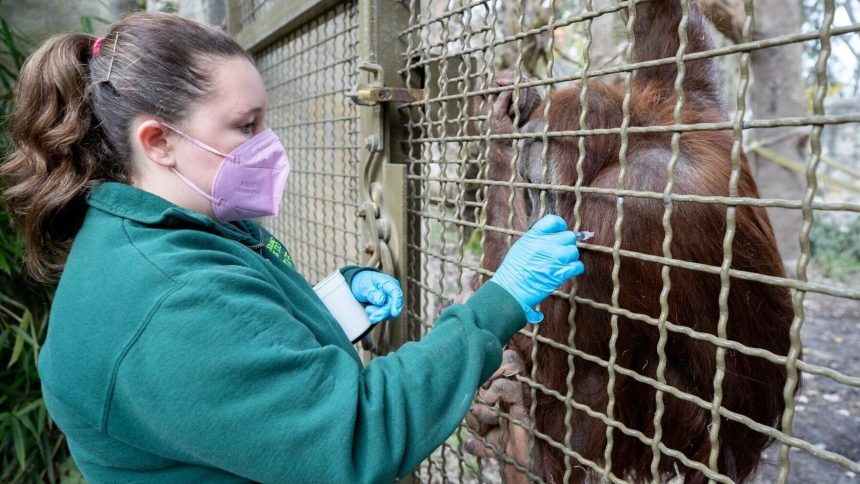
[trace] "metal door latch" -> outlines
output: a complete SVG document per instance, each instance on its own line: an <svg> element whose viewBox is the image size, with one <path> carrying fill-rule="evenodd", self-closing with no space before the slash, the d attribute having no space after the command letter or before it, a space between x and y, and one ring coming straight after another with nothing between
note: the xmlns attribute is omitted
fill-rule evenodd
<svg viewBox="0 0 860 484"><path fill-rule="evenodd" d="M425 95L424 91L419 89L410 89L398 87L391 87L379 86L375 87L358 85L355 90L346 94L357 104L362 105L372 105L387 102L395 102L408 103L423 100Z"/></svg>
<svg viewBox="0 0 860 484"><path fill-rule="evenodd" d="M382 78L382 67L377 64L369 62L363 62L359 65L359 69L367 71L374 75L375 80L367 84L360 84L354 87L352 91L347 92L346 95L352 99L355 104L366 106L371 106L387 102L397 102L406 103L425 100L425 91L421 89L411 89L400 87L391 87L385 86L377 80Z"/></svg>

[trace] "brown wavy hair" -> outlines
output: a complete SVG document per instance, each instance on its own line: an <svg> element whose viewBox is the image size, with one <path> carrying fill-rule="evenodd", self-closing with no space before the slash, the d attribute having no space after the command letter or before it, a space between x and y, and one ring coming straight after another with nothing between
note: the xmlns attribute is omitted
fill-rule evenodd
<svg viewBox="0 0 860 484"><path fill-rule="evenodd" d="M24 64L15 90L13 111L10 119L12 148L0 169L4 202L17 229L23 232L27 271L39 282L55 281L61 272L73 240L80 228L87 210L86 197L93 186L107 180L130 183L134 180L130 128L137 115L150 115L168 122L179 123L188 113L190 106L212 94L209 69L217 60L237 56L253 61L246 51L224 32L176 15L153 12L137 12L111 26L97 55L91 52L97 37L80 33L59 34L47 40Z"/></svg>

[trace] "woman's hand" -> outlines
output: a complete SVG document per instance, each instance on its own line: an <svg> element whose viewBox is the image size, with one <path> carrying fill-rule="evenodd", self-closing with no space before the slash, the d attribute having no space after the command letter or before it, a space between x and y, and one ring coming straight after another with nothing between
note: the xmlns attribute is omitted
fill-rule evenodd
<svg viewBox="0 0 860 484"><path fill-rule="evenodd" d="M398 280L386 274L373 271L361 271L354 276L351 283L351 290L355 298L360 302L369 304L365 309L371 322L375 324L382 320L396 318L401 314L403 299L403 294Z"/></svg>
<svg viewBox="0 0 860 484"><path fill-rule="evenodd" d="M533 309L535 305L547 298L554 290L569 279L584 272L584 265L579 260L579 254L576 245L576 233L566 230L566 221L557 215L547 215L540 220L513 245L493 277L490 280L507 290L521 305L530 323L537 323L543 320L543 314Z"/></svg>

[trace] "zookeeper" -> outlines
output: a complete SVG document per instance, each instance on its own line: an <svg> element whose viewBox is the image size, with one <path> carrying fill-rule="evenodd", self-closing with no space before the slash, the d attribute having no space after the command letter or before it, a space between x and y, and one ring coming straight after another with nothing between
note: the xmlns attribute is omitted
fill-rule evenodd
<svg viewBox="0 0 860 484"><path fill-rule="evenodd" d="M453 432L467 412L476 390L500 364L503 345L525 324L542 320L534 307L566 280L583 272L573 235L559 216L545 216L513 246L495 275L465 303L448 307L428 335L364 366L344 332L300 273L285 246L252 219L276 214L290 167L282 145L263 119L268 103L263 81L250 56L225 33L170 13L135 13L112 25L104 38L74 33L52 37L27 60L16 89L12 122L13 149L2 166L3 198L24 236L28 270L41 281L59 280L38 365L46 407L67 438L72 456L88 482L216 483L239 482L388 482L409 473ZM356 299L365 304L373 322L399 316L403 297L397 280L372 269L353 266L340 269Z"/></svg>

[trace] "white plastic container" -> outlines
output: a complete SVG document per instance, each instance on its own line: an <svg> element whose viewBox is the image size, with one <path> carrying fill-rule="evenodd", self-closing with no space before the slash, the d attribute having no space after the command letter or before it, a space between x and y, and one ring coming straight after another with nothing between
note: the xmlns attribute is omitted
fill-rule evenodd
<svg viewBox="0 0 860 484"><path fill-rule="evenodd" d="M356 343L370 331L373 327L363 307L354 297L343 275L338 270L327 275L324 279L314 286L314 290L337 321L352 343Z"/></svg>

